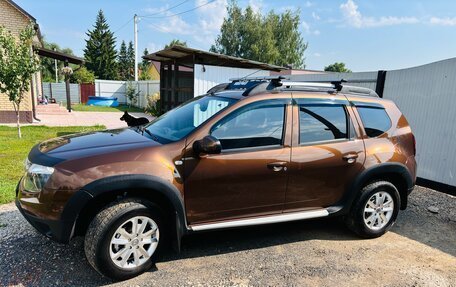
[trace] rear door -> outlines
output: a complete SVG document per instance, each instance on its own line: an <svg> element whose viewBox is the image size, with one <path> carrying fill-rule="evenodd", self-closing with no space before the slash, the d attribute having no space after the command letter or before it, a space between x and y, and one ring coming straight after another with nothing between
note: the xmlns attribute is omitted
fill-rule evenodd
<svg viewBox="0 0 456 287"><path fill-rule="evenodd" d="M353 112L345 96L324 96L320 98L295 98L296 105L293 110L293 134L291 160L289 170L289 181L286 196L285 210L290 211L326 207L336 204L342 197L349 182L353 180L361 169L365 159L364 144L354 127L359 125L353 123Z"/></svg>

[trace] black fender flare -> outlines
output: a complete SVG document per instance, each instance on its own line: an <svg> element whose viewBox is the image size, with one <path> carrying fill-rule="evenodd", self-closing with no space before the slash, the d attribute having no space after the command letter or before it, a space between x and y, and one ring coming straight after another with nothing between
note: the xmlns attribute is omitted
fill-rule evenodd
<svg viewBox="0 0 456 287"><path fill-rule="evenodd" d="M396 174L400 176L405 181L407 190L405 194L401 194L401 209L405 208L407 204L407 198L408 194L407 191L413 189L414 183L411 175L406 166L400 163L394 163L388 162L386 163L381 163L364 170L346 187L346 191L343 197L334 207L330 207L329 209L331 215L343 215L348 213L358 193L369 180L378 176L379 177L385 174Z"/></svg>
<svg viewBox="0 0 456 287"><path fill-rule="evenodd" d="M159 193L169 201L174 209L176 217L176 228L178 244L180 244L180 237L188 231L186 219L184 201L178 189L171 183L156 176L143 174L135 174L133 175L122 175L112 176L93 181L82 188L72 196L66 205L61 215L61 219L67 222L73 222L73 227L80 213L87 204L92 200L106 193L126 190L141 189ZM74 230L72 230L72 234L68 236L72 237Z"/></svg>

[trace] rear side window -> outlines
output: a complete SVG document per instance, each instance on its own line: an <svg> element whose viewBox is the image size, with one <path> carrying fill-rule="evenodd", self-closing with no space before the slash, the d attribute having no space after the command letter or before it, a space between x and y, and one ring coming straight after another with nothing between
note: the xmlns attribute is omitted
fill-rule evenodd
<svg viewBox="0 0 456 287"><path fill-rule="evenodd" d="M345 109L342 105L300 105L299 108L300 130L300 142L301 144L324 141L328 141L347 138L347 117Z"/></svg>
<svg viewBox="0 0 456 287"><path fill-rule="evenodd" d="M376 137L381 135L385 132L390 129L391 125L391 120L386 112L383 108L363 107L357 107L358 113L359 113L365 129L366 134L370 137Z"/></svg>

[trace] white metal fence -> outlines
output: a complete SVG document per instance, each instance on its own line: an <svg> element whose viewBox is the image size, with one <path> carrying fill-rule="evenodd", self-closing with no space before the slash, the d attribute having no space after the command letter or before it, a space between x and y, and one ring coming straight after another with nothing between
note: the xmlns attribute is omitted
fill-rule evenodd
<svg viewBox="0 0 456 287"><path fill-rule="evenodd" d="M312 81L334 81L342 79L349 81L351 85L369 88L373 90L377 89L376 88L377 74L376 70L372 72L345 73L338 73L316 74L311 74L291 75L289 79L299 81L299 80Z"/></svg>
<svg viewBox="0 0 456 287"><path fill-rule="evenodd" d="M124 81L98 80L95 80L95 96L112 97L117 97L120 104L127 104L127 99L126 94L128 82ZM147 96L159 92L159 85L160 81L134 81L130 82L136 89L136 91L139 91L139 97L137 101L136 106L143 108L147 106Z"/></svg>
<svg viewBox="0 0 456 287"><path fill-rule="evenodd" d="M55 99L57 103L66 103L67 99L66 98L66 84L64 83L52 83L44 82L43 84L42 82L43 95L47 97L48 98L53 98ZM76 103L80 103L80 89L78 84L70 84L70 96L72 104Z"/></svg>
<svg viewBox="0 0 456 287"><path fill-rule="evenodd" d="M405 115L411 126L416 138L417 144L418 176L430 180L456 186L456 80L456 58L450 59L407 69L387 71L384 90L384 98L393 100Z"/></svg>
<svg viewBox="0 0 456 287"><path fill-rule="evenodd" d="M226 83L231 78L235 78L249 76L268 76L271 72L264 70L253 69L237 68L225 67L205 65L195 64L194 67L194 97L205 94L209 89L221 83Z"/></svg>
<svg viewBox="0 0 456 287"><path fill-rule="evenodd" d="M456 57L434 63L406 69L387 71L383 93L384 98L393 100L405 115L411 126L416 138L417 144L418 177L450 185L456 187L456 80ZM344 79L349 80L359 79L359 83L350 81L350 85L368 87L375 90L376 84L377 72L363 72L361 73L341 73L298 75L292 77L296 80L319 81L328 81Z"/></svg>

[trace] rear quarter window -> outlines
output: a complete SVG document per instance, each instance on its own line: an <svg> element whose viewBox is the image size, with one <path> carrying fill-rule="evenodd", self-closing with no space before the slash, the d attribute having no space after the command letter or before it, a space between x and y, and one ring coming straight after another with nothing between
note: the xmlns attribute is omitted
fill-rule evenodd
<svg viewBox="0 0 456 287"><path fill-rule="evenodd" d="M374 107L357 107L358 113L359 113L365 129L366 134L370 137L377 137L381 135L391 128L391 121L388 115L385 110L386 109Z"/></svg>

